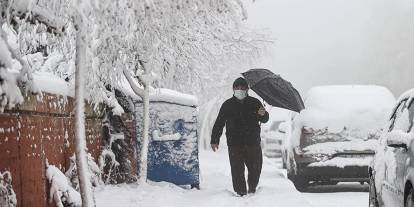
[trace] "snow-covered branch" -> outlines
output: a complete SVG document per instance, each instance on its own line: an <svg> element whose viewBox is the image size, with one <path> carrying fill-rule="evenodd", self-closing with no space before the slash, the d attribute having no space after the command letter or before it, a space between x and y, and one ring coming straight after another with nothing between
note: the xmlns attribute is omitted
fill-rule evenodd
<svg viewBox="0 0 414 207"><path fill-rule="evenodd" d="M128 69L124 68L123 71L124 75L128 82L134 92L135 93L142 98L144 95L144 90L140 87L138 85L134 79L134 75Z"/></svg>

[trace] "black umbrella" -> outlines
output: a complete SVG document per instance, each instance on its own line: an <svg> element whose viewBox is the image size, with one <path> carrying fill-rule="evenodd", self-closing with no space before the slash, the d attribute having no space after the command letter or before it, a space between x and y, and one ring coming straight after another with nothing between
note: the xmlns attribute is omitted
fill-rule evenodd
<svg viewBox="0 0 414 207"><path fill-rule="evenodd" d="M243 73L242 73L249 85L251 89L255 92L269 104L275 107L279 107L293 111L299 112L304 108L304 104L302 99L298 91L293 87L291 83L285 80L279 75L277 75L266 69L252 69L248 71Z"/></svg>

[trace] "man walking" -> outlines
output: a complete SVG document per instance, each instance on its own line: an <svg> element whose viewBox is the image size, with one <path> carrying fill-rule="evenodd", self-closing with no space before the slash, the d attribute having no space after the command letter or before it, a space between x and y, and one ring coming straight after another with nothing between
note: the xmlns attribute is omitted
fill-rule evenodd
<svg viewBox="0 0 414 207"><path fill-rule="evenodd" d="M259 100L248 95L248 85L245 79L239 78L234 81L233 86L234 96L223 103L213 128L211 139L211 146L214 152L219 148L219 141L223 131L224 126L226 126L226 133L233 186L234 191L242 197L248 193L255 193L259 180L261 172L263 159L262 154L260 132L261 130L259 122L265 123L269 120L269 115L264 108ZM248 170L248 190L246 189L245 170L245 165Z"/></svg>

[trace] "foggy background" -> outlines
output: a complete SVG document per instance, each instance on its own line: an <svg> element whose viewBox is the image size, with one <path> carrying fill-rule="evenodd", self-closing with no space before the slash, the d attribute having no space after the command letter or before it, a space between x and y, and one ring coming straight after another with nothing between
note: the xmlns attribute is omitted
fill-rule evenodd
<svg viewBox="0 0 414 207"><path fill-rule="evenodd" d="M273 47L265 57L265 59L255 63L255 67L265 67L289 80L305 95L309 88L316 85L339 84L374 84L386 86L393 92L396 97L406 90L414 87L414 1L406 0L257 0L252 4L248 6L249 17L248 24L255 28L267 28L275 40Z"/></svg>

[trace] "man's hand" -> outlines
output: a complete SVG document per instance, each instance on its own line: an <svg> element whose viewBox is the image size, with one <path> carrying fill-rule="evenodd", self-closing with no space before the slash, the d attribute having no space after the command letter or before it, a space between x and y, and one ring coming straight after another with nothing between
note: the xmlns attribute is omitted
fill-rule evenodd
<svg viewBox="0 0 414 207"><path fill-rule="evenodd" d="M218 150L219 146L218 144L211 144L211 147L214 152L216 152Z"/></svg>
<svg viewBox="0 0 414 207"><path fill-rule="evenodd" d="M266 111L264 107L260 107L258 111L258 113L260 116L264 116L266 113Z"/></svg>

